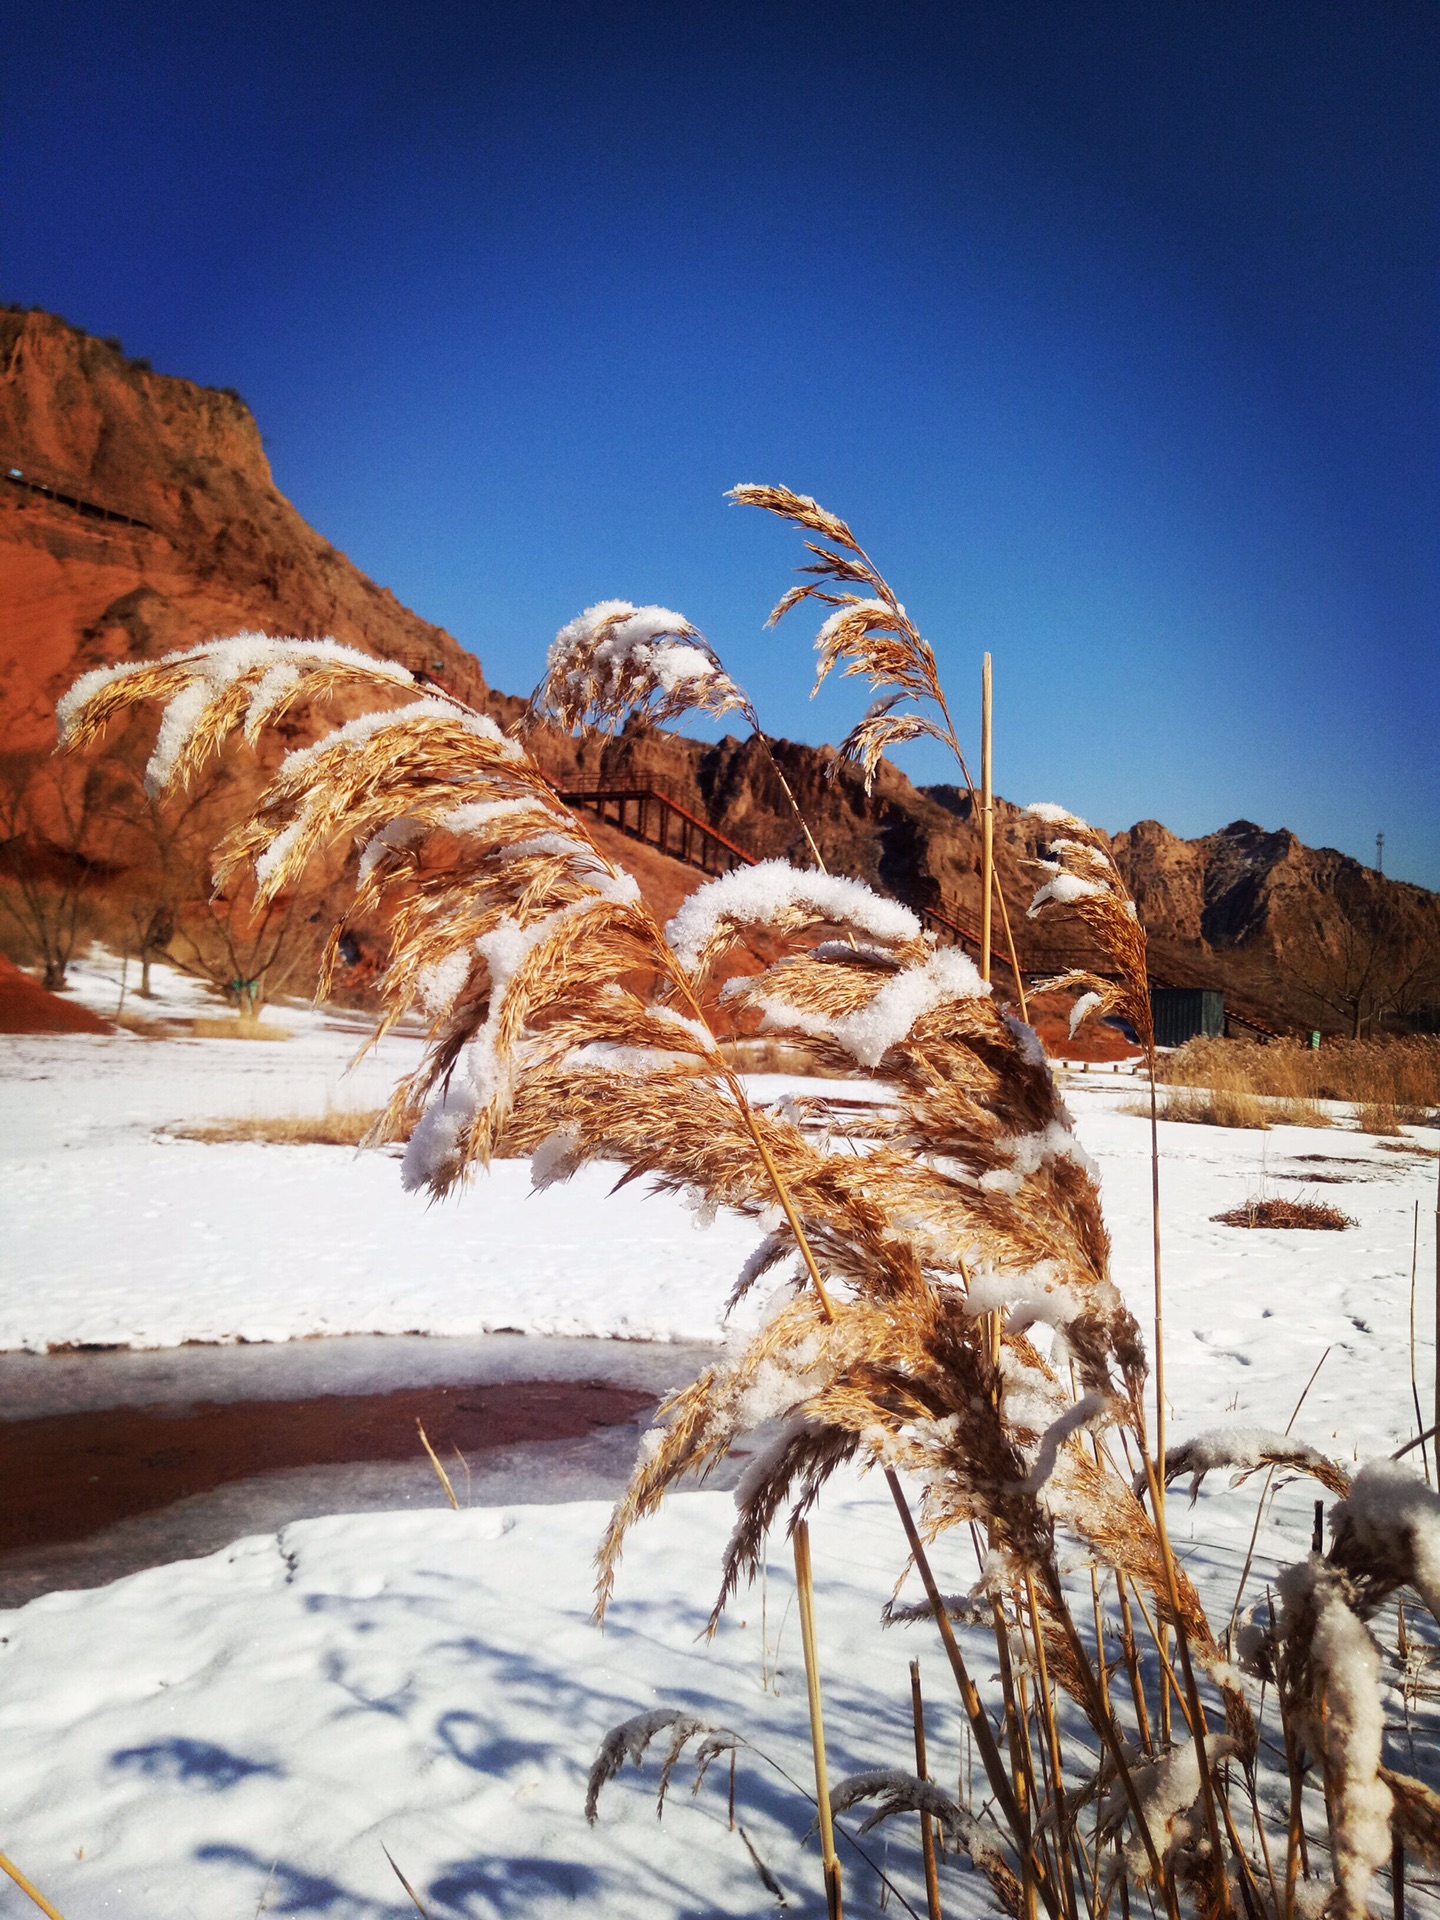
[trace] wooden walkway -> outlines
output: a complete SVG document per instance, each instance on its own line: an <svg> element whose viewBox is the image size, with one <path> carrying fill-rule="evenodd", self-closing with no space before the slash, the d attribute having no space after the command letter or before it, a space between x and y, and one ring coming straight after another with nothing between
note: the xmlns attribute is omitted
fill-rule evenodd
<svg viewBox="0 0 1440 1920"><path fill-rule="evenodd" d="M12 464L0 453L0 478L10 485L48 498L85 516L152 532L158 531L149 523L74 494Z"/></svg>

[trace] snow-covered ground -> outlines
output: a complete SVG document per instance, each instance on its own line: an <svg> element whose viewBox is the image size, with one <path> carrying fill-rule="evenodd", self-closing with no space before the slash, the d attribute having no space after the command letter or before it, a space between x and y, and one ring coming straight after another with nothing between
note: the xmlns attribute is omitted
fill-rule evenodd
<svg viewBox="0 0 1440 1920"><path fill-rule="evenodd" d="M415 1911L384 1858L384 1843L433 1916L756 1914L774 1906L726 1812L723 1762L693 1804L683 1781L658 1827L649 1785L629 1773L608 1789L594 1831L583 1820L584 1777L602 1732L630 1714L663 1703L734 1726L802 1784L810 1767L799 1643L785 1553L777 1547L765 1596L741 1595L712 1644L697 1643L734 1509L724 1494L684 1494L632 1538L608 1631L589 1623L591 1556L605 1515L587 1504L312 1520L86 1594L54 1594L0 1619L0 1844L72 1920L282 1912L361 1920ZM517 1329L666 1339L714 1337L724 1296L753 1238L733 1222L701 1232L678 1202L608 1191L600 1174L534 1197L522 1165L500 1164L456 1204L433 1208L401 1193L394 1159L327 1148L198 1145L165 1137L165 1126L198 1117L313 1112L332 1104L374 1105L414 1057L414 1041L398 1038L344 1079L356 1036L317 1016L276 1012L296 1033L286 1044L68 1036L0 1039L0 1347L283 1338L318 1332ZM1346 1456L1388 1453L1411 1434L1408 1333L1413 1214L1419 1202L1421 1274L1431 1260L1436 1163L1341 1128L1245 1133L1163 1126L1168 1376L1174 1437L1225 1421L1282 1428L1323 1354L1296 1431ZM876 1613L904 1556L883 1487L848 1479L826 1493L814 1529L833 1771L908 1761L908 1657L923 1659L936 1775L953 1783L962 1761L952 1690L925 1630L879 1632ZM1092 1073L1070 1085L1083 1141L1100 1164L1119 1277L1143 1323L1150 1320L1147 1125L1117 1110L1134 1090L1123 1078ZM823 1912L803 1797L762 1758L741 1755L737 1819L796 1912ZM1192 1511L1173 1497L1176 1541L1221 1622L1228 1616L1258 1491L1229 1492L1218 1475ZM1239 1232L1210 1217L1260 1191L1295 1195L1310 1191L1357 1217L1346 1233ZM1300 1485L1279 1495L1261 1538L1260 1578L1306 1548L1312 1491ZM913 1833L900 1825L888 1846L889 1865L910 1904L924 1911ZM989 1911L988 1894L948 1868L946 1913ZM876 1911L875 1880L847 1856L851 1911ZM1421 1310L1416 1361L1424 1395L1434 1368L1433 1325ZM971 1579L958 1539L940 1548L941 1579Z"/></svg>

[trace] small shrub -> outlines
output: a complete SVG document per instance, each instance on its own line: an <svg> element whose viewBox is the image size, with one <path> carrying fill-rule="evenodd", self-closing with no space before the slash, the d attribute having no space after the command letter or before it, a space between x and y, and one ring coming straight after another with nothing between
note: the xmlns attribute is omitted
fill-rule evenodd
<svg viewBox="0 0 1440 1920"><path fill-rule="evenodd" d="M1367 1102L1356 1107L1354 1123L1355 1130L1361 1133L1377 1136L1399 1137L1401 1132L1397 1109L1393 1102Z"/></svg>
<svg viewBox="0 0 1440 1920"><path fill-rule="evenodd" d="M1242 1205L1211 1217L1217 1223L1240 1228L1268 1228L1331 1230L1342 1230L1357 1225L1355 1219L1337 1208L1321 1202L1280 1198L1251 1199Z"/></svg>

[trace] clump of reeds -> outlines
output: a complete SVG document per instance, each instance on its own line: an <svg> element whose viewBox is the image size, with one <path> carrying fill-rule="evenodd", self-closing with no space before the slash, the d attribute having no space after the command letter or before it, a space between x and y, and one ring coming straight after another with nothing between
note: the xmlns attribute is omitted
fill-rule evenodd
<svg viewBox="0 0 1440 1920"><path fill-rule="evenodd" d="M356 914L387 916L391 941L380 1030L417 1011L429 1025L426 1052L370 1134L404 1142L406 1184L443 1196L496 1153L528 1155L539 1187L597 1160L753 1221L762 1237L733 1295L769 1290L757 1331L666 1406L599 1548L599 1610L609 1601L627 1534L683 1479L703 1476L743 1439L752 1445L712 1617L757 1569L768 1533L784 1523L808 1574L805 1517L836 1470L853 1461L883 1472L900 1520L899 1573L919 1576L988 1785L979 1815L904 1772L827 1785L813 1637L802 1596L828 1906L842 1906L833 1819L864 1798L937 1822L1012 1914L1090 1920L1146 1902L1158 1913L1296 1920L1299 1851L1322 1874L1314 1783L1332 1814L1336 1911L1357 1918L1378 1862L1377 1818L1419 1848L1440 1829L1440 1803L1421 1782L1384 1771L1371 1736L1370 1669L1346 1649L1370 1631L1374 1594L1432 1580L1440 1506L1423 1488L1347 1496L1331 1549L1282 1590L1283 1610L1250 1637L1254 1675L1279 1676L1287 1759L1278 1778L1257 1737L1254 1681L1229 1664L1165 1532L1166 1446L1148 1422L1145 1342L1113 1279L1098 1186L1041 1046L960 952L938 949L911 912L854 881L773 861L703 886L664 931L517 740L448 696L416 692L402 671L332 645L246 638L86 678L61 709L68 743L79 747L140 701L164 705L151 777L183 780L233 733L253 736L298 704L369 693L374 708L291 753L220 851L221 875L250 865L262 904L338 843L355 853ZM792 592L833 607L821 633L822 661L945 708L932 656L842 521L783 489L737 492L821 535L815 585ZM773 965L725 991L821 1073L861 1069L885 1081L887 1100L813 1127L798 1108L756 1109L705 1016L706 982L729 949L759 926L781 950ZM1041 810L1055 834L1036 909L1055 903L1080 914L1107 963L1083 981L1091 1007L1125 1014L1154 1062L1142 932L1101 836L1061 809ZM625 704L677 711L606 667L599 651L629 620L591 613L571 717L602 726ZM979 1580L958 1615L935 1581L929 1547L956 1530L979 1550ZM930 726L886 697L846 744L872 773L885 744ZM653 1714L608 1742L591 1789L660 1728ZM692 1737L732 1752L736 1736L669 1718L671 1766ZM973 1676L995 1664L1001 1680L998 1723ZM705 649L693 680L717 688L723 670ZM658 638L691 648L694 630L665 627Z"/></svg>
<svg viewBox="0 0 1440 1920"><path fill-rule="evenodd" d="M1262 1130L1281 1125L1313 1127L1328 1127L1332 1117L1319 1103L1296 1098L1277 1098L1254 1093L1242 1085L1194 1086L1186 1084L1167 1088L1158 1094L1158 1118L1179 1123L1203 1124L1245 1130ZM1148 1102L1124 1104L1119 1111L1148 1117L1150 1110Z"/></svg>
<svg viewBox="0 0 1440 1920"><path fill-rule="evenodd" d="M1261 1197L1248 1200L1241 1205L1212 1216L1215 1222L1233 1227L1326 1230L1343 1230L1357 1225L1354 1218L1335 1206L1315 1201L1277 1197Z"/></svg>
<svg viewBox="0 0 1440 1920"><path fill-rule="evenodd" d="M1300 1103L1342 1101L1373 1109L1393 1108L1405 1124L1422 1124L1428 1111L1440 1105L1440 1038L1413 1036L1374 1040L1326 1039L1322 1047L1312 1048L1288 1039L1264 1045L1217 1038L1197 1038L1159 1060L1159 1078L1172 1085L1233 1090Z"/></svg>

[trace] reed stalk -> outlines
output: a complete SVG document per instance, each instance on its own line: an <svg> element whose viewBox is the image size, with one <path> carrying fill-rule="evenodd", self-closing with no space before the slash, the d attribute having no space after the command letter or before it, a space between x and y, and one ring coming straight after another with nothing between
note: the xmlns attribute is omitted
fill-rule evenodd
<svg viewBox="0 0 1440 1920"><path fill-rule="evenodd" d="M1417 1434L1421 1435L1420 1444L1423 1472L1428 1483L1430 1478L1429 1453L1424 1439L1425 1425L1419 1397L1416 1345L1416 1304L1418 1273L1418 1235L1420 1202L1415 1200L1412 1233L1412 1268L1410 1278L1408 1336L1411 1393L1416 1419Z"/></svg>
<svg viewBox="0 0 1440 1920"><path fill-rule="evenodd" d="M1024 1577L1031 1637L1035 1652L1038 1683L1037 1704L1045 1737L1041 1754L1048 1754L1051 1794L1054 1801L1057 1845L1064 1867L1063 1880L1070 1915L1078 1917L1076 1891L1066 1837L1069 1825L1060 1736L1049 1672L1043 1627L1032 1573L1027 1568ZM1102 1710L1109 1712L1101 1691Z"/></svg>
<svg viewBox="0 0 1440 1920"><path fill-rule="evenodd" d="M27 1879L15 1864L0 1852L0 1870L51 1920L64 1920L64 1918L42 1893Z"/></svg>
<svg viewBox="0 0 1440 1920"><path fill-rule="evenodd" d="M936 1857L933 1818L927 1810L920 1814L922 1858L929 1920L943 1920ZM919 1659L913 1659L910 1664L912 1715L917 1778L923 1782L929 1779L924 1708Z"/></svg>
<svg viewBox="0 0 1440 1920"><path fill-rule="evenodd" d="M993 722L993 686L992 657L987 651L983 658L982 681L982 777L980 818L982 880L980 972L983 980L990 981L994 879L992 732Z"/></svg>
<svg viewBox="0 0 1440 1920"><path fill-rule="evenodd" d="M814 1615L813 1576L808 1522L798 1520L792 1532L799 1612L804 1653L824 1881L829 1920L843 1920L842 1872L835 1845L824 1731L819 1664Z"/></svg>
<svg viewBox="0 0 1440 1920"><path fill-rule="evenodd" d="M419 1437L445 1493L452 1510L459 1511L459 1503L452 1483L446 1470L435 1451L418 1417L415 1423Z"/></svg>
<svg viewBox="0 0 1440 1920"><path fill-rule="evenodd" d="M1061 1920L1052 1882L1036 1850L1028 1819L1019 1804L979 1696L958 1644L941 1595L903 1491L893 1469L885 1469L885 1477L934 1616L991 1789L1021 1857L1051 1920Z"/></svg>
<svg viewBox="0 0 1440 1920"><path fill-rule="evenodd" d="M1121 1647L1137 1719L1137 1728L1142 1746L1147 1755L1155 1751L1142 1672L1140 1668L1137 1643L1124 1574L1117 1569L1115 1575L1122 1624L1121 1633ZM1160 1682L1162 1690L1165 1684L1163 1673Z"/></svg>

